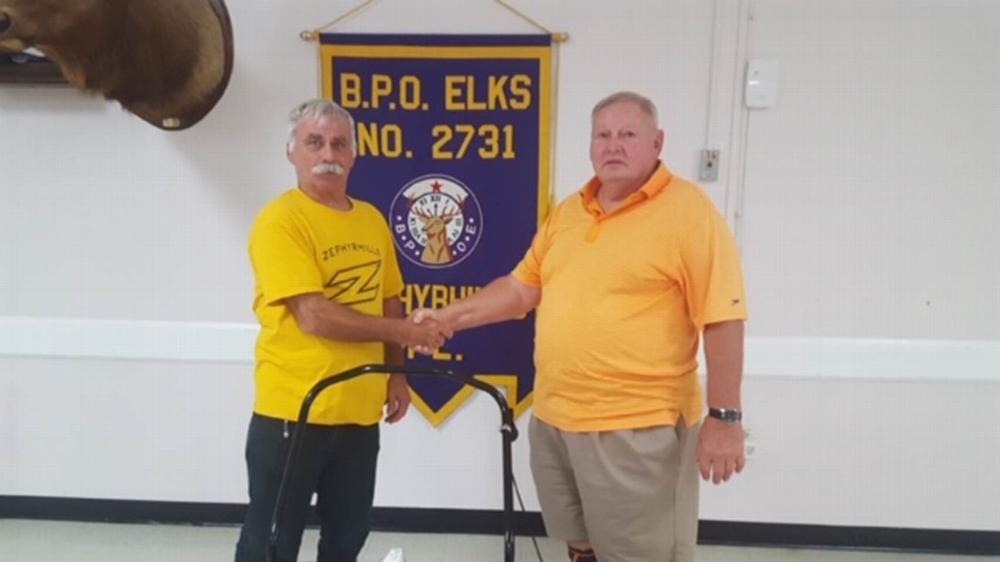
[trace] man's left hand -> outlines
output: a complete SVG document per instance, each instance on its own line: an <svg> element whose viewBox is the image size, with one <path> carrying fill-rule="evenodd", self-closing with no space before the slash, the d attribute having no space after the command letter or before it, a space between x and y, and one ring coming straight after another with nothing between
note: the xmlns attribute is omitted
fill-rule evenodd
<svg viewBox="0 0 1000 562"><path fill-rule="evenodd" d="M727 481L736 473L741 472L745 465L744 431L741 423L730 424L714 418L706 417L703 422L699 434L696 457L700 473L706 481L710 480L715 484Z"/></svg>
<svg viewBox="0 0 1000 562"><path fill-rule="evenodd" d="M387 392L386 415L385 421L391 424L401 420L407 413L411 400L408 386L406 376L402 374L391 374L387 384Z"/></svg>

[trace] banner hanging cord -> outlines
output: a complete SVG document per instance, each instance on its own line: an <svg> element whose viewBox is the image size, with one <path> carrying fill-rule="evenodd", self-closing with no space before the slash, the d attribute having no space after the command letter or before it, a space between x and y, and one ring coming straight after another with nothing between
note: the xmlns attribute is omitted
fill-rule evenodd
<svg viewBox="0 0 1000 562"><path fill-rule="evenodd" d="M310 42L318 41L320 33L334 26L344 20L363 11L377 0L365 0L364 2L323 25L311 30L301 31L300 38L305 41Z"/></svg>
<svg viewBox="0 0 1000 562"><path fill-rule="evenodd" d="M555 32L542 25L519 10L510 5L504 0L494 0L500 5L529 23L548 34L555 43L562 43L568 41L569 37L569 34L564 32Z"/></svg>
<svg viewBox="0 0 1000 562"><path fill-rule="evenodd" d="M336 25L342 21L359 13L371 6L377 0L365 0L364 2L332 20L318 27L311 30L302 31L300 34L301 39L308 42L314 42L318 40L320 33ZM563 32L553 32L522 12L506 3L504 0L494 0L500 5L537 28L548 34L555 43L562 43L568 41L570 34Z"/></svg>

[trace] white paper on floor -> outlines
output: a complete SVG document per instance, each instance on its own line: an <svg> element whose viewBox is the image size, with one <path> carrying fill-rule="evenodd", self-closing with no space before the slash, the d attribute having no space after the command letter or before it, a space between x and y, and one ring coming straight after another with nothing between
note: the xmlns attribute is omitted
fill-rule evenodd
<svg viewBox="0 0 1000 562"><path fill-rule="evenodd" d="M402 548L392 548L388 553L382 562L405 562L405 559Z"/></svg>

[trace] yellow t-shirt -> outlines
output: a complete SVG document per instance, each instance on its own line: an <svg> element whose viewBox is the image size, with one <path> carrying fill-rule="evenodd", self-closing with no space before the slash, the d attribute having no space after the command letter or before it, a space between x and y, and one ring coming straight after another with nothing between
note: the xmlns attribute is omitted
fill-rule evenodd
<svg viewBox="0 0 1000 562"><path fill-rule="evenodd" d="M536 317L534 413L545 422L567 431L605 431L675 424L681 413L690 424L701 420L703 398L697 375L697 353L700 332L706 324L746 318L745 294L737 247L724 221L707 196L698 186L675 176L661 163L648 182L611 213L603 213L595 197L600 183L596 178L560 204L550 215L524 257L512 273L520 282L543 289Z"/></svg>
<svg viewBox="0 0 1000 562"><path fill-rule="evenodd" d="M369 203L352 198L353 208L347 211L334 210L313 200L298 188L289 190L267 205L256 218L249 237L249 252L256 280L253 308L260 324L255 353L256 394L254 411L262 415L289 420L297 419L304 395L321 378L347 370L362 364L384 362L384 344L380 342L343 342L309 335L302 331L283 298L318 291L331 300L365 314L382 316L384 299L398 295L403 285L392 238L384 217ZM386 376L369 374L330 386L319 395L311 408L309 422L328 425L345 424L371 425L379 422L386 397Z"/></svg>

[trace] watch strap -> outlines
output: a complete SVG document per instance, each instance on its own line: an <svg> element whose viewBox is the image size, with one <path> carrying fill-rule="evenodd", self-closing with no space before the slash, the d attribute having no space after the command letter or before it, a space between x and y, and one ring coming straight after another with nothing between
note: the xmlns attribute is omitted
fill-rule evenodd
<svg viewBox="0 0 1000 562"><path fill-rule="evenodd" d="M735 423L742 420L742 413L740 410L720 408L708 408L708 416L729 423Z"/></svg>

